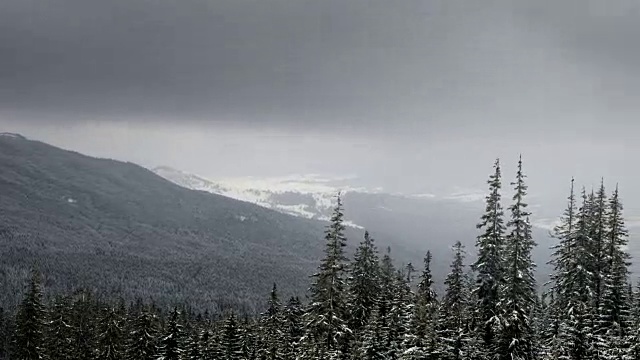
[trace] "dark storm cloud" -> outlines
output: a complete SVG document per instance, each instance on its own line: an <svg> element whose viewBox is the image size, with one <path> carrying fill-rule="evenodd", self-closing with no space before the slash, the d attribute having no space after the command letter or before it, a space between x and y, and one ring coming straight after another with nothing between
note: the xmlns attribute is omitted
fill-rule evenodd
<svg viewBox="0 0 640 360"><path fill-rule="evenodd" d="M4 0L0 7L0 111L29 114L30 119L140 118L171 121L204 119L222 122L276 123L288 126L334 124L358 126L365 123L381 128L416 127L450 128L452 123L471 132L491 124L514 128L536 121L557 121L560 116L571 126L599 122L592 118L607 115L610 121L626 121L626 116L608 116L614 105L623 113L638 109L632 100L640 93L634 68L638 61L638 5L631 0L606 2L564 1L509 2L403 1L274 0L268 1L223 0L56 0Z"/></svg>

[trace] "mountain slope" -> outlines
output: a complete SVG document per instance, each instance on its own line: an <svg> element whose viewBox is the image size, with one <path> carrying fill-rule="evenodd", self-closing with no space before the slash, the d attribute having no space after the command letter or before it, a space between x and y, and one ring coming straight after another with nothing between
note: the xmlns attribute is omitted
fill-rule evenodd
<svg viewBox="0 0 640 360"><path fill-rule="evenodd" d="M0 306L14 306L29 268L35 263L46 276L46 287L53 291L80 286L95 287L99 293L123 295L128 298L139 296L166 303L176 300L191 300L198 306L213 308L229 302L240 301L249 307L261 302L275 280L280 284L284 293L303 292L321 254L322 249L323 223L295 218L248 203L213 194L182 188L137 165L110 160L92 158L19 137L0 136L0 288L9 290L0 294Z"/></svg>

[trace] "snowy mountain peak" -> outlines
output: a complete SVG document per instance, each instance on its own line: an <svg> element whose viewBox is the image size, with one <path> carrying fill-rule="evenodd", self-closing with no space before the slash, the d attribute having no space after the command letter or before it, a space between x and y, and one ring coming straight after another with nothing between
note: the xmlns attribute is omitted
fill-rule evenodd
<svg viewBox="0 0 640 360"><path fill-rule="evenodd" d="M328 220L336 200L337 194L355 191L364 192L372 192L363 188L339 187L335 184L347 178L330 178L315 174L305 175L292 175L280 177L262 178L248 177L211 180L197 175L191 174L165 166L152 169L156 174L176 184L186 188L213 193L252 203L284 213L309 219ZM346 223L353 227L361 227L351 222Z"/></svg>

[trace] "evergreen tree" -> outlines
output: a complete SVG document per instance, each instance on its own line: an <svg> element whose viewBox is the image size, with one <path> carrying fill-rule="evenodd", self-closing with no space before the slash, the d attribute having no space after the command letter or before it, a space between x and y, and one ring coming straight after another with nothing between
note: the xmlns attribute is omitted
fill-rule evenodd
<svg viewBox="0 0 640 360"><path fill-rule="evenodd" d="M364 239L356 249L353 262L350 267L349 287L349 306L351 315L350 327L352 331L359 332L367 322L371 313L375 307L380 293L379 262L378 251L374 243L374 239L370 237L369 232L365 230Z"/></svg>
<svg viewBox="0 0 640 360"><path fill-rule="evenodd" d="M488 179L489 193L486 198L486 209L477 228L484 231L477 239L476 245L478 252L478 257L473 267L477 275L474 292L478 300L477 308L479 325L486 351L495 352L495 332L496 312L500 296L499 291L503 281L504 271L503 267L504 237L505 230L501 200L501 172L500 163L497 159L494 165L494 174Z"/></svg>
<svg viewBox="0 0 640 360"><path fill-rule="evenodd" d="M183 343L184 339L183 326L180 322L180 314L178 311L177 307L175 307L167 324L165 333L160 342L160 346L159 353L160 353L159 360L180 360L184 353L184 345Z"/></svg>
<svg viewBox="0 0 640 360"><path fill-rule="evenodd" d="M215 337L213 332L209 329L205 329L201 332L200 339L200 347L202 354L202 360L216 360L221 358L216 337Z"/></svg>
<svg viewBox="0 0 640 360"><path fill-rule="evenodd" d="M126 356L126 360L150 360L158 358L159 321L157 317L150 309L143 307L132 321L130 334L127 341Z"/></svg>
<svg viewBox="0 0 640 360"><path fill-rule="evenodd" d="M69 325L70 321L70 306L69 299L65 298L56 298L53 303L49 311L49 317L45 331L44 347L48 359L62 359L73 358L70 348L73 341L73 334L72 327Z"/></svg>
<svg viewBox="0 0 640 360"><path fill-rule="evenodd" d="M97 340L97 320L99 317L98 305L90 291L82 290L74 294L71 310L70 324L72 332L72 342L70 351L72 355L71 359L81 360L94 358L96 356Z"/></svg>
<svg viewBox="0 0 640 360"><path fill-rule="evenodd" d="M310 289L311 301L306 316L306 331L305 338L306 342L311 341L315 346L325 350L329 353L339 354L345 352L352 333L347 325L347 317L345 279L345 266L347 259L343 251L346 245L345 228L343 221L343 211L341 199L338 195L337 203L325 235L326 244L325 256L320 265L319 272L313 275L314 280ZM318 351L311 351L312 355Z"/></svg>
<svg viewBox="0 0 640 360"><path fill-rule="evenodd" d="M286 348L284 352L286 359L293 359L296 354L298 353L300 340L304 334L303 321L304 310L301 301L296 297L291 297L288 301L284 309L284 327L286 343Z"/></svg>
<svg viewBox="0 0 640 360"><path fill-rule="evenodd" d="M240 360L244 358L244 355L242 350L243 344L243 338L235 314L231 313L224 323L221 344L221 360Z"/></svg>
<svg viewBox="0 0 640 360"><path fill-rule="evenodd" d="M16 315L16 326L12 358L19 360L35 360L44 359L43 332L46 319L46 315L45 308L42 303L42 295L40 281L40 275L37 271L33 271L28 289Z"/></svg>
<svg viewBox="0 0 640 360"><path fill-rule="evenodd" d="M424 262L424 269L421 275L412 316L409 330L406 335L403 344L404 351L402 359L420 359L429 360L438 358L438 342L436 330L438 305L437 296L433 288L433 281L431 271L431 263L432 257L430 252L427 252Z"/></svg>
<svg viewBox="0 0 640 360"><path fill-rule="evenodd" d="M513 182L515 193L513 197L514 204L509 207L511 214L511 220L506 224L512 230L506 239L505 253L504 279L500 293L501 297L498 307L500 314L500 338L498 342L497 352L500 358L506 360L533 359L533 341L534 335L530 317L533 313L536 300L536 284L534 274L535 266L531 257L531 252L535 244L531 236L531 226L529 222L530 211L528 213L525 198L527 193L526 176L522 170L522 159L520 158L515 182Z"/></svg>
<svg viewBox="0 0 640 360"><path fill-rule="evenodd" d="M286 349L285 342L285 323L283 317L281 304L277 292L276 284L274 283L268 304L268 309L262 316L260 323L261 339L261 347L259 353L260 359L275 360L284 359Z"/></svg>
<svg viewBox="0 0 640 360"><path fill-rule="evenodd" d="M606 226L607 232L604 238L603 292L599 310L598 332L601 349L607 359L618 359L628 353L631 346L628 342L630 331L630 325L631 300L629 296L627 280L629 271L628 269L630 256L626 251L628 233L625 226L622 214L623 207L619 197L617 186L609 203L609 209L606 220Z"/></svg>
<svg viewBox="0 0 640 360"><path fill-rule="evenodd" d="M574 360L589 359L596 350L594 349L592 304L593 299L592 276L588 269L593 260L590 250L589 225L589 215L591 203L583 188L582 195L582 205L578 211L575 233L571 234L568 242L570 249L564 267L567 271L559 276L561 287L558 294L564 296L564 308L560 310L566 313L560 327L558 336L563 347L562 359L566 357Z"/></svg>
<svg viewBox="0 0 640 360"><path fill-rule="evenodd" d="M196 331L192 331L188 337L186 348L186 359L193 360L202 360L203 356L200 339L200 334Z"/></svg>
<svg viewBox="0 0 640 360"><path fill-rule="evenodd" d="M371 313L363 331L358 340L354 358L358 360L388 360L387 356L388 348L385 340L386 328L385 322L379 311L379 306L376 306Z"/></svg>
<svg viewBox="0 0 640 360"><path fill-rule="evenodd" d="M469 339L467 331L467 310L465 305L467 304L464 265L464 247L459 241L453 246L454 254L454 258L451 266L451 270L445 280L446 291L441 304L439 327L439 334L442 358L444 360L459 360L466 359L465 348L465 344Z"/></svg>
<svg viewBox="0 0 640 360"><path fill-rule="evenodd" d="M104 309L102 318L100 320L98 331L97 341L98 347L97 351L99 359L110 360L122 359L124 355L124 336L123 321L112 307L107 309Z"/></svg>

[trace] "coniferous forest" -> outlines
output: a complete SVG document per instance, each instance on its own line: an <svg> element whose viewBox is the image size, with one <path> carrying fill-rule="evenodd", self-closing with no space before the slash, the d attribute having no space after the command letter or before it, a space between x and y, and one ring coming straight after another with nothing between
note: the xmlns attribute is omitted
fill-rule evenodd
<svg viewBox="0 0 640 360"><path fill-rule="evenodd" d="M0 359L127 359L136 360L159 359L174 360L217 359L221 360L280 359L410 359L449 360L478 359L521 360L544 359L640 359L640 292L629 280L630 257L627 251L627 235L618 187L608 192L603 183L594 191L578 188L571 181L566 208L553 232L555 244L550 262L554 270L549 284L538 284L531 254L535 245L527 202L527 187L521 159L508 187L504 186L500 163L497 159L487 185L486 208L477 225L478 232L473 263L468 262L467 250L459 241L452 246L450 271L444 280L445 291L436 293L430 269L431 253L426 253L421 267L410 265L396 267L388 249L380 251L372 235L365 232L353 257L347 258L342 204L339 198L325 235L325 253L307 294L287 299L280 299L276 283L271 294L264 294L269 304L259 316L231 310L220 313L195 313L189 304L178 304L169 310L141 300L131 303L116 299L98 299L89 291L77 291L44 301L42 275L35 270L17 311L0 312ZM512 197L502 198L505 187Z"/></svg>

